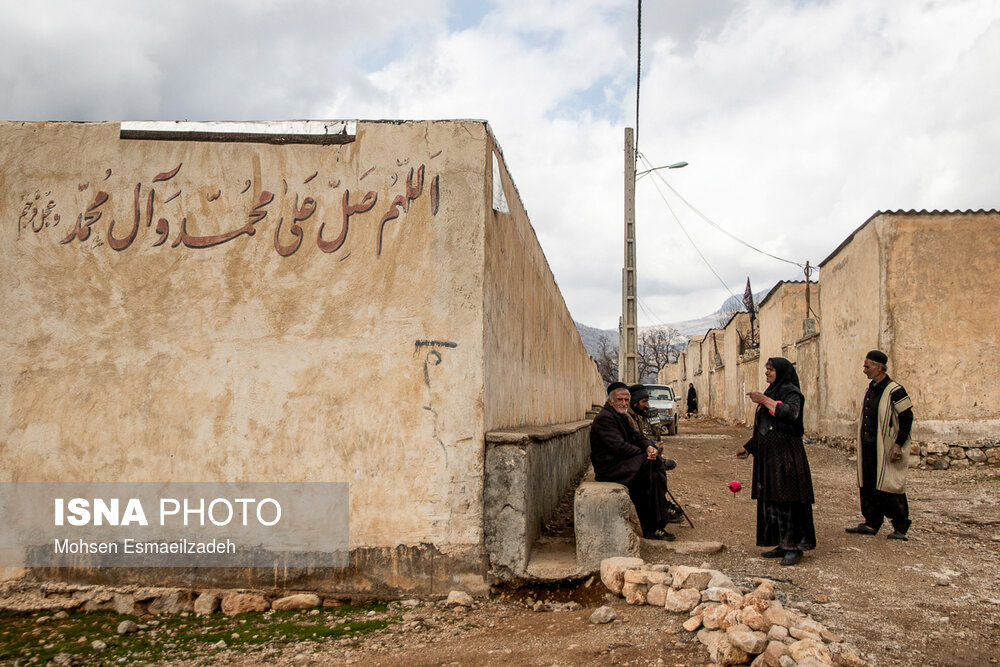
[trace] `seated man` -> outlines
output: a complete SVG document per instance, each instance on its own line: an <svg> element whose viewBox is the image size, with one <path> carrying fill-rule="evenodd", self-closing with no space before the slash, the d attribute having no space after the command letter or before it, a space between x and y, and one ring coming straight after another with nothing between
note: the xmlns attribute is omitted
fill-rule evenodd
<svg viewBox="0 0 1000 667"><path fill-rule="evenodd" d="M668 520L668 508L666 498L666 477L664 465L657 446L633 427L628 421L629 391L625 383L615 382L608 386L609 399L592 423L590 434L591 456L596 481L621 483L626 486L637 513L645 538L672 541L675 537L664 530Z"/></svg>
<svg viewBox="0 0 1000 667"><path fill-rule="evenodd" d="M649 418L649 393L646 387L640 383L628 387L630 395L628 414L628 419L633 428L652 441L662 457L663 446L659 443L661 431L659 427L651 424ZM669 523L683 523L683 511L675 504L667 499L667 515ZM665 472L674 469L677 465L673 459L661 459Z"/></svg>

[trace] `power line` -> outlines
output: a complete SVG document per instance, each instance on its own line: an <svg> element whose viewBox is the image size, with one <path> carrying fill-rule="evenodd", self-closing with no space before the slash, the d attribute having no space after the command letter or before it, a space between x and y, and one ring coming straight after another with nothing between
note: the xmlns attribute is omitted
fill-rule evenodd
<svg viewBox="0 0 1000 667"><path fill-rule="evenodd" d="M666 181L662 174L656 173L662 183L668 188L684 203L693 211L706 222L716 229L749 249L776 260L804 268L803 264L771 254L756 247L731 233L709 218L685 198L674 188ZM638 157L648 169L652 166L643 154Z"/></svg>

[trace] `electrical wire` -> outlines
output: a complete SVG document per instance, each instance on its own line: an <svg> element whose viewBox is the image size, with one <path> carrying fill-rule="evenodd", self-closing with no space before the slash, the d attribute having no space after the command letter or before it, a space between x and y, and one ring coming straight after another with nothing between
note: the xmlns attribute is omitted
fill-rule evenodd
<svg viewBox="0 0 1000 667"><path fill-rule="evenodd" d="M682 223L662 191L654 180L654 185L674 219L698 255L713 274L730 294L731 296L736 297L736 296L698 247Z"/></svg>
<svg viewBox="0 0 1000 667"><path fill-rule="evenodd" d="M754 246L731 233L709 218L680 194L677 190L670 185L661 174L655 172L651 172L658 176L661 182L695 213L714 228L746 247L770 258L804 268L804 264L783 258L764 251ZM652 166L643 154L638 157L649 170Z"/></svg>

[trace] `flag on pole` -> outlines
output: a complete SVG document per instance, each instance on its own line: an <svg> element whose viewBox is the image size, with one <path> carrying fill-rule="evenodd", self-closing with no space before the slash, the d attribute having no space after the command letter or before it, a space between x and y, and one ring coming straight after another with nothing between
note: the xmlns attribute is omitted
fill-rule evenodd
<svg viewBox="0 0 1000 667"><path fill-rule="evenodd" d="M751 323L755 318L755 309L753 301L753 296L749 276L747 282L743 298L743 302L746 309L750 315Z"/></svg>

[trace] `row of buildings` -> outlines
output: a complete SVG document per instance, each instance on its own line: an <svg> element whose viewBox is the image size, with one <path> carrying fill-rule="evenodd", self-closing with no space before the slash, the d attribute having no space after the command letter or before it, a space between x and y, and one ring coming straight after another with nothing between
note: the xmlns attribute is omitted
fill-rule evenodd
<svg viewBox="0 0 1000 667"><path fill-rule="evenodd" d="M914 440L971 444L975 448L995 446L1000 433L1000 346L997 323L1000 312L1000 211L895 211L875 213L820 263L820 282L778 282L761 301L755 323L760 346L750 344L750 314L738 313L725 325L693 338L677 362L662 369L658 381L671 384L682 397L691 383L699 395L699 413L740 422L752 422L754 405L744 395L765 388L764 365L769 357L782 356L795 363L806 399L804 419L808 434L848 438L854 435L867 380L861 370L866 351L877 347L889 355L888 373L906 387L915 405Z"/></svg>

